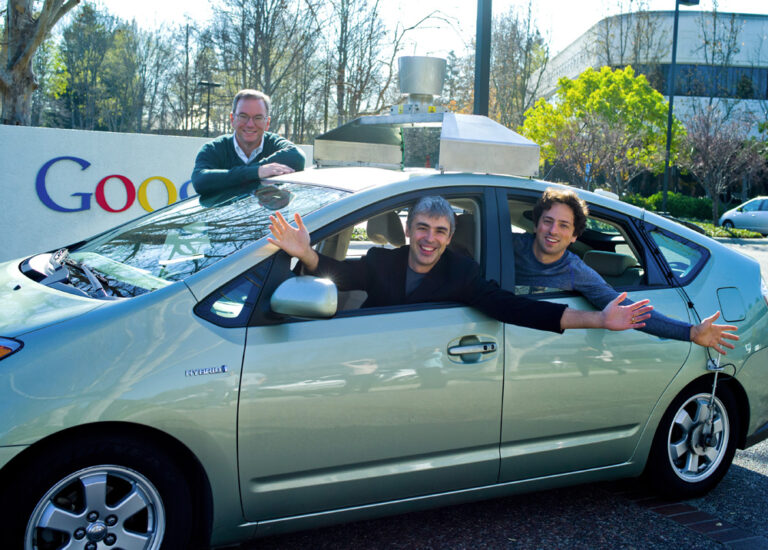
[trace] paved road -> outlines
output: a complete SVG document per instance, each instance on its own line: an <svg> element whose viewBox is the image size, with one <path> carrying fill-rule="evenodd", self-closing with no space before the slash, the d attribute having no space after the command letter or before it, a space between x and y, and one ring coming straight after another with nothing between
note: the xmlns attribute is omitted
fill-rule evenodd
<svg viewBox="0 0 768 550"><path fill-rule="evenodd" d="M643 487L632 481L606 484L594 484L494 500L262 539L242 546L241 550L346 549L553 549L721 549L768 550L768 445L768 440L745 451L738 451L732 466L721 484L707 497L671 505L643 492ZM768 280L768 239L754 240L731 239L726 244L758 259L764 276Z"/></svg>

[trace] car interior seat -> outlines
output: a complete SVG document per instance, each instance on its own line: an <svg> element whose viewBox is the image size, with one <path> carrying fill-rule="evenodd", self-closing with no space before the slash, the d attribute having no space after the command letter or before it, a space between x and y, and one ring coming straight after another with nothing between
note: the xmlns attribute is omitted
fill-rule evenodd
<svg viewBox="0 0 768 550"><path fill-rule="evenodd" d="M389 244L395 247L399 247L405 245L405 235L402 223L396 211L390 211L378 215L371 218L367 221L366 228L368 239L372 242L379 245L385 245Z"/></svg>
<svg viewBox="0 0 768 550"><path fill-rule="evenodd" d="M318 248L318 252L337 260L344 260L346 256L349 245L353 232L354 227L349 227L323 241Z"/></svg>
<svg viewBox="0 0 768 550"><path fill-rule="evenodd" d="M455 252L465 255L474 259L478 259L474 257L475 247L475 218L473 214L467 213L456 215L455 224L455 231L448 248Z"/></svg>
<svg viewBox="0 0 768 550"><path fill-rule="evenodd" d="M603 277L610 285L615 287L634 286L642 282L643 270L637 263L634 257L626 255L612 252L591 250L584 254L583 261Z"/></svg>

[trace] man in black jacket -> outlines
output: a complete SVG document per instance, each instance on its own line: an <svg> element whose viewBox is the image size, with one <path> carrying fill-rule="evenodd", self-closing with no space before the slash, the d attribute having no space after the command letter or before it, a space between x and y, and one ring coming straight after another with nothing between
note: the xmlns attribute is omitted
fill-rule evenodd
<svg viewBox="0 0 768 550"><path fill-rule="evenodd" d="M272 238L268 240L299 260L310 273L331 278L340 290L364 290L369 295L363 307L383 306L436 301L456 301L465 303L502 322L559 333L568 328L602 328L620 330L643 327L652 307L646 305L649 300L642 300L627 306L618 305L627 295L622 293L601 311L584 311L572 309L562 304L529 300L502 289L494 282L483 279L477 262L446 250L455 229L453 212L448 202L440 197L423 197L409 212L405 230L411 244L396 249L372 248L359 260L338 261L319 254L311 248L309 234L299 215L295 216L296 227L291 226L278 211L271 219Z"/></svg>
<svg viewBox="0 0 768 550"><path fill-rule="evenodd" d="M303 152L289 141L273 133L267 131L270 123L270 97L261 92L247 89L237 93L234 99L230 119L234 131L232 135L224 135L204 145L197 155L191 181L195 189L200 195L220 191L226 187L250 183L257 183L263 178L304 170L305 160Z"/></svg>

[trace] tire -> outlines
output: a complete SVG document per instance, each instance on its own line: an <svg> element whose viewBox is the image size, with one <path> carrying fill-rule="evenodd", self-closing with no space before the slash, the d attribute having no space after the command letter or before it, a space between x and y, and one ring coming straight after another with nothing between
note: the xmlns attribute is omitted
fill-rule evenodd
<svg viewBox="0 0 768 550"><path fill-rule="evenodd" d="M733 229L734 227L734 225L732 221L730 220L725 220L722 225L725 229Z"/></svg>
<svg viewBox="0 0 768 550"><path fill-rule="evenodd" d="M51 550L67 547L72 542L75 548L103 548L183 550L191 547L190 526L194 521L189 484L170 456L162 450L132 439L113 436L68 442L33 458L0 491L0 528L12 544L3 547L30 550Z"/></svg>
<svg viewBox="0 0 768 550"><path fill-rule="evenodd" d="M684 499L699 497L709 492L720 482L730 466L734 457L740 420L735 399L726 385L721 382L717 388L713 407L714 411L710 441L706 439L711 387L702 384L689 387L676 398L664 415L657 429L645 473L652 485L658 493L669 498Z"/></svg>

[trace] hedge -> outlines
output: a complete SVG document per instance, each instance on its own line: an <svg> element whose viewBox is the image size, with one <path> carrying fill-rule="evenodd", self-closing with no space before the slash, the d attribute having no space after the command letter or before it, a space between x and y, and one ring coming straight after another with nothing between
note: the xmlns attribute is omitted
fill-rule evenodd
<svg viewBox="0 0 768 550"><path fill-rule="evenodd" d="M690 218L704 220L712 220L712 200L708 198L696 198L673 192L668 192L667 197L667 211L671 216L679 218ZM658 192L648 197L643 197L640 195L627 195L622 200L630 204L653 211L662 211L663 197L662 192Z"/></svg>

